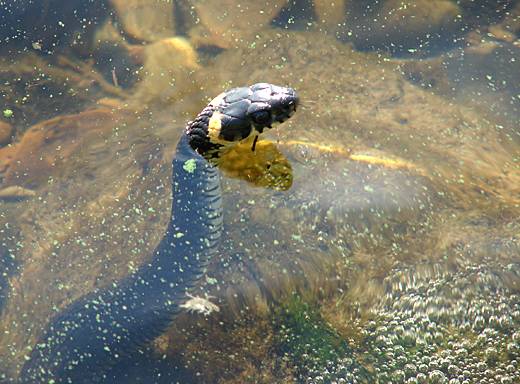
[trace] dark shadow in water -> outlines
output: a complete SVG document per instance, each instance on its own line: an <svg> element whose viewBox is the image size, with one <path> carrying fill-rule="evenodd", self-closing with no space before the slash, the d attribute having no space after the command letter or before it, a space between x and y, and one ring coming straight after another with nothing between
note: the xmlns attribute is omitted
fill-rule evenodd
<svg viewBox="0 0 520 384"><path fill-rule="evenodd" d="M281 9L280 13L272 20L271 25L281 28L293 30L304 30L308 28L308 23L315 21L317 20L313 11L313 2L310 0L292 0L287 2L287 5Z"/></svg>
<svg viewBox="0 0 520 384"><path fill-rule="evenodd" d="M8 290L8 276L12 274L12 270L16 267L13 265L12 260L6 249L0 245L0 314L7 298Z"/></svg>
<svg viewBox="0 0 520 384"><path fill-rule="evenodd" d="M142 353L126 361L122 364L119 364L107 373L107 379L100 384L118 384L122 383L133 384L155 384L194 383L197 382L193 373L182 367L178 362L172 361L171 357L163 358L157 356L149 350L146 350Z"/></svg>
<svg viewBox="0 0 520 384"><path fill-rule="evenodd" d="M2 3L0 15L0 42L15 42L19 44L2 44L10 49L17 49L22 50L36 42L40 43L42 52L52 51L58 47L76 38L79 33L89 35L108 15L107 0L19 0ZM87 43L90 39L84 38L76 40L76 44Z"/></svg>

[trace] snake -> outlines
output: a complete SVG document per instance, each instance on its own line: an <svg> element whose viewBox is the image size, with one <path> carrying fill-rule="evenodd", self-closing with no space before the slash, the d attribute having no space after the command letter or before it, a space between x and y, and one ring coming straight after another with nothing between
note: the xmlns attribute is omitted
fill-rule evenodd
<svg viewBox="0 0 520 384"><path fill-rule="evenodd" d="M264 83L230 89L215 97L185 128L177 144L172 164L172 207L169 221L163 237L153 252L151 259L130 275L103 288L98 288L73 302L51 320L33 348L21 370L20 379L22 383L93 383L103 381L110 369L120 364L163 333L181 310L191 290L203 275L209 263L217 254L223 230L223 213L220 177L216 161L222 149L252 137L255 139L267 129L290 118L295 112L300 99L293 88Z"/></svg>

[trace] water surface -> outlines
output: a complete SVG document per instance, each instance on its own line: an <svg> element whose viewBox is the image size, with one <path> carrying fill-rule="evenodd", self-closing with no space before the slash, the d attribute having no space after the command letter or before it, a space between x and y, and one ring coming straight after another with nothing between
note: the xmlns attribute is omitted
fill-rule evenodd
<svg viewBox="0 0 520 384"><path fill-rule="evenodd" d="M221 309L208 315L181 312L166 332L137 355L108 371L106 383L290 383L481 383L513 383L520 380L520 227L519 26L520 8L516 1L399 1L321 2L113 1L104 2L47 0L37 6L28 1L0 2L0 271L0 382L16 382L21 367L52 316L83 295L125 277L147 260L164 231L171 201L170 164L181 130L212 98L227 88L263 81L295 87L303 99L301 108L290 121L265 135L257 156L236 155L223 179L225 233L220 254L192 294L207 296Z"/></svg>

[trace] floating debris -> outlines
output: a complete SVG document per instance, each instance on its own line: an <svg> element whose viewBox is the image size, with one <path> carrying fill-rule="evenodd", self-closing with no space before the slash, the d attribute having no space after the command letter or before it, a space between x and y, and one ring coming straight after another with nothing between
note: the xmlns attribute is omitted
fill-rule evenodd
<svg viewBox="0 0 520 384"><path fill-rule="evenodd" d="M42 42L40 41L35 41L33 42L32 43L32 48L36 50L42 50Z"/></svg>
<svg viewBox="0 0 520 384"><path fill-rule="evenodd" d="M179 306L184 308L191 313L196 312L204 315L208 315L214 312L219 312L220 308L216 305L208 300L208 298L203 298L198 296L194 296L188 293L187 295L190 299L184 303Z"/></svg>
<svg viewBox="0 0 520 384"><path fill-rule="evenodd" d="M194 159L187 159L183 165L183 169L187 172L189 173L193 173L195 171L196 167L196 163Z"/></svg>

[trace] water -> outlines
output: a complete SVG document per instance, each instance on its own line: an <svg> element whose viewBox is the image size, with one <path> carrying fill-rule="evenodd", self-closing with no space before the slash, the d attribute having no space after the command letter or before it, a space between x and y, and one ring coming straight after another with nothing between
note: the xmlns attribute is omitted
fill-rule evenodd
<svg viewBox="0 0 520 384"><path fill-rule="evenodd" d="M182 129L212 98L227 88L263 81L296 87L303 102L293 119L265 134L254 157L246 150L230 155L223 178L224 236L220 253L191 294L209 298L220 310L204 315L182 311L163 335L107 372L106 383L275 383L405 383L514 383L520 381L520 252L519 237L520 169L518 3L513 1L366 1L329 4L325 2L215 2L121 1L97 2L48 0L37 4L15 0L0 3L0 110L0 270L0 382L16 382L27 357L52 316L83 295L125 277L149 259L166 226L171 198L170 163Z"/></svg>

